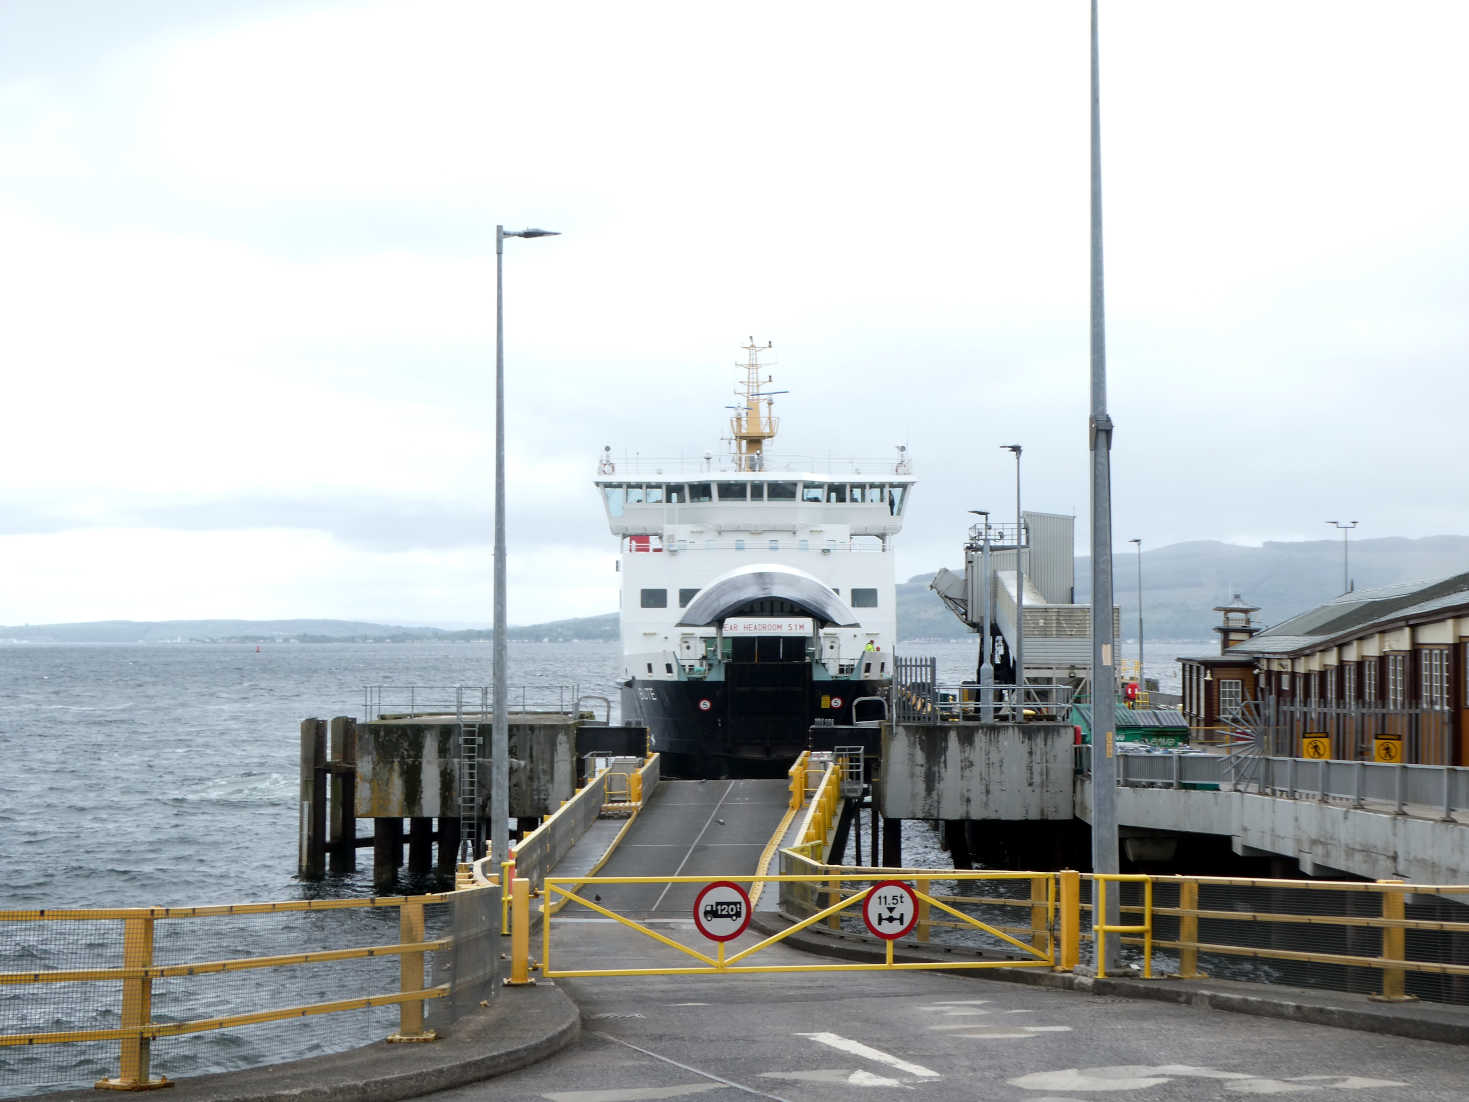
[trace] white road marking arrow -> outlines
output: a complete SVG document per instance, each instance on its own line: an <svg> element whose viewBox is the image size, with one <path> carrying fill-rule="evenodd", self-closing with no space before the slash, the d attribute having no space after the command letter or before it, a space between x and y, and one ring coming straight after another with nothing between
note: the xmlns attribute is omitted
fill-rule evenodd
<svg viewBox="0 0 1469 1102"><path fill-rule="evenodd" d="M772 1072L762 1073L762 1077L786 1080L833 1083L850 1086L912 1089L909 1085L899 1080L883 1077L863 1070L837 1069L819 1069L810 1071Z"/></svg>
<svg viewBox="0 0 1469 1102"><path fill-rule="evenodd" d="M860 1042L831 1033L821 1032L796 1034L846 1053L879 1063L921 1078L941 1078L939 1073L920 1065L909 1062Z"/></svg>

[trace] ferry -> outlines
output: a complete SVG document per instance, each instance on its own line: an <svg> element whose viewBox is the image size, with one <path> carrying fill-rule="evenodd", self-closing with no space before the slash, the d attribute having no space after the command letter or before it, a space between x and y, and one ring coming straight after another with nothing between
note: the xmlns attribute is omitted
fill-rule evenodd
<svg viewBox="0 0 1469 1102"><path fill-rule="evenodd" d="M619 548L623 721L646 726L665 776L704 777L780 775L808 744L811 727L857 725L885 718L897 625L893 537L900 531L915 482L906 445L891 459L816 460L772 453L768 446L778 433L771 376L753 337L745 350L725 457L705 451L700 460L614 459L610 444L602 451L595 482Z"/></svg>

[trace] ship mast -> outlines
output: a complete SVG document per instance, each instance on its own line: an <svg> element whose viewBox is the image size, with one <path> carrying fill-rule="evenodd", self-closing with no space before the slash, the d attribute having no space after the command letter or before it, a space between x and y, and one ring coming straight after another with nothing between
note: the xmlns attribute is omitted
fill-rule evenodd
<svg viewBox="0 0 1469 1102"><path fill-rule="evenodd" d="M747 353L747 362L736 365L745 368L747 378L736 386L735 393L744 399L743 406L732 407L737 411L730 421L734 453L735 469L739 471L758 471L764 469L763 444L778 433L779 422L771 413L774 395L787 391L761 390L762 386L773 381L772 376L761 377L760 348L750 336L750 343L743 347ZM767 342L765 349L773 348L773 342Z"/></svg>

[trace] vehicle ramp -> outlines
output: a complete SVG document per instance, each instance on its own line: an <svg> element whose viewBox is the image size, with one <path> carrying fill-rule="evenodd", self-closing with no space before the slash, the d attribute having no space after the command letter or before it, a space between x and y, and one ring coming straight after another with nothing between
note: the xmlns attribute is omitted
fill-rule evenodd
<svg viewBox="0 0 1469 1102"><path fill-rule="evenodd" d="M755 874L760 857L790 807L790 783L784 779L666 780L661 782L598 875L602 877L740 876ZM598 888L598 902L621 915L642 921L657 919L689 920L699 885L662 883L605 885Z"/></svg>

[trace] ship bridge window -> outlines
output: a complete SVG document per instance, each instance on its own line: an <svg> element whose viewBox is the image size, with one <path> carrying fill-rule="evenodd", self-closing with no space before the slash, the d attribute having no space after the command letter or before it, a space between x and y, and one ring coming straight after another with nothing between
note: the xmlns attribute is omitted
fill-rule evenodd
<svg viewBox="0 0 1469 1102"><path fill-rule="evenodd" d="M850 501L853 503L863 503L865 499L865 486L861 485L854 485L850 487Z"/></svg>
<svg viewBox="0 0 1469 1102"><path fill-rule="evenodd" d="M802 498L803 502L810 502L819 503L825 501L825 492L826 488L824 484L814 483L805 483L803 486Z"/></svg>
<svg viewBox="0 0 1469 1102"><path fill-rule="evenodd" d="M626 499L628 504L642 504L644 501L644 488L641 486L628 486Z"/></svg>
<svg viewBox="0 0 1469 1102"><path fill-rule="evenodd" d="M668 484L666 488L666 493L667 501L672 504L676 504L686 500L686 496L685 487L681 484Z"/></svg>
<svg viewBox="0 0 1469 1102"><path fill-rule="evenodd" d="M774 481L766 483L766 501L795 500L797 484L793 481L788 482L780 481Z"/></svg>
<svg viewBox="0 0 1469 1102"><path fill-rule="evenodd" d="M830 503L846 503L847 497L847 487L844 485L837 485L833 484L828 489L827 501Z"/></svg>
<svg viewBox="0 0 1469 1102"><path fill-rule="evenodd" d="M743 501L747 499L748 483L741 483L721 482L716 484L718 493L718 497L720 501L732 500Z"/></svg>
<svg viewBox="0 0 1469 1102"><path fill-rule="evenodd" d="M646 487L645 496L646 503L651 504L661 504L664 499L664 486L660 484L658 485L650 485Z"/></svg>
<svg viewBox="0 0 1469 1102"><path fill-rule="evenodd" d="M699 588L679 588L679 608L686 608L689 604L699 592Z"/></svg>
<svg viewBox="0 0 1469 1102"><path fill-rule="evenodd" d="M640 604L642 608L667 608L667 590L660 588L642 588L640 594Z"/></svg>
<svg viewBox="0 0 1469 1102"><path fill-rule="evenodd" d="M889 503L890 513L895 516L901 515L903 508L906 491L906 486L895 485L891 487L889 498Z"/></svg>
<svg viewBox="0 0 1469 1102"><path fill-rule="evenodd" d="M620 485L607 485L603 487L604 496L609 516L618 517L623 515L623 507L625 499L625 486Z"/></svg>
<svg viewBox="0 0 1469 1102"><path fill-rule="evenodd" d="M878 607L878 596L876 588L869 588L853 587L850 592L852 608L873 608Z"/></svg>
<svg viewBox="0 0 1469 1102"><path fill-rule="evenodd" d="M712 488L709 482L688 483L689 503L711 502L712 498Z"/></svg>

